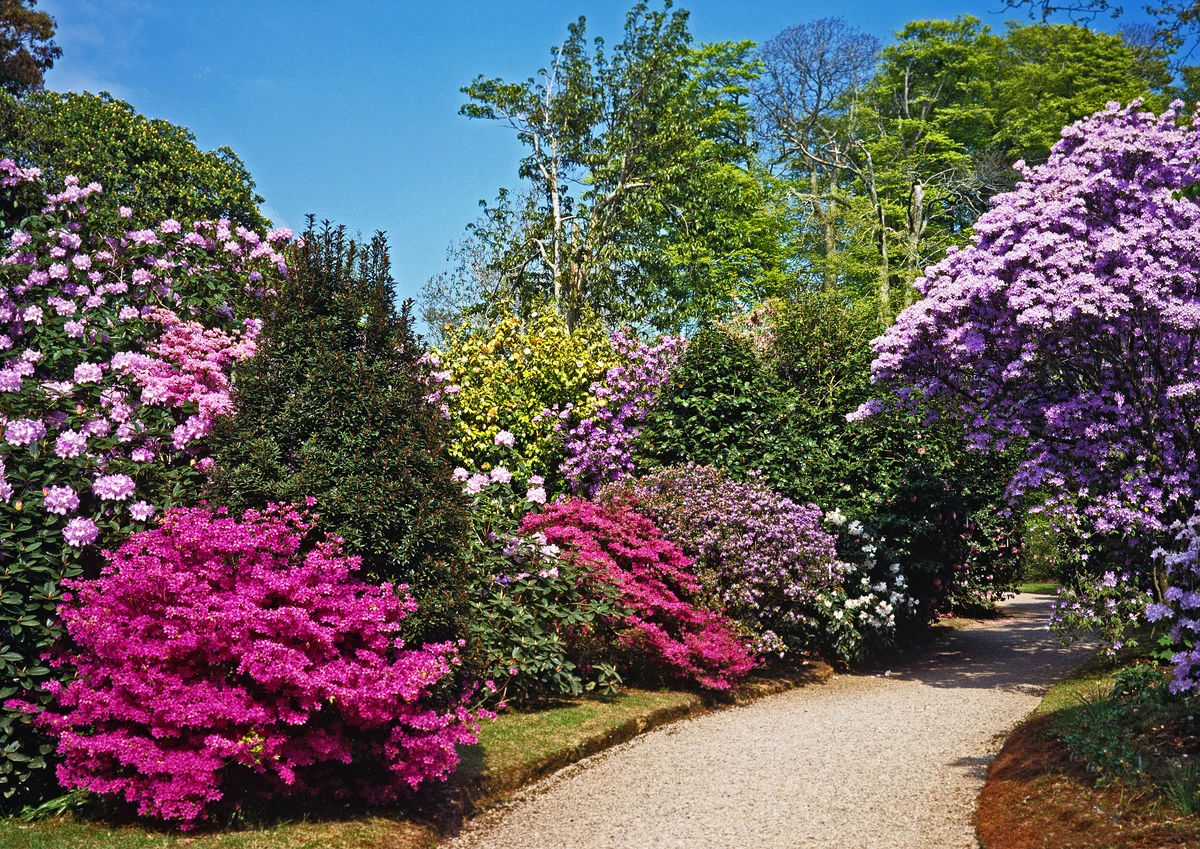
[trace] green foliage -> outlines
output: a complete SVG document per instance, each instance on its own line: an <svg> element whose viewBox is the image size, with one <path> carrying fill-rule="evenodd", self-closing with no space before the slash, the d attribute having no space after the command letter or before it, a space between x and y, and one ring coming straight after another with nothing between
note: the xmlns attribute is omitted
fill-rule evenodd
<svg viewBox="0 0 1200 849"><path fill-rule="evenodd" d="M1200 814L1200 763L1191 762L1177 767L1164 784L1164 794L1169 802L1184 816L1191 816Z"/></svg>
<svg viewBox="0 0 1200 849"><path fill-rule="evenodd" d="M1101 691L1094 691L1081 695L1077 704L1059 724L1059 736L1071 752L1073 759L1084 761L1089 772L1097 773L1099 778L1125 777L1135 775L1141 763L1130 735L1124 726L1124 712L1120 704Z"/></svg>
<svg viewBox="0 0 1200 849"><path fill-rule="evenodd" d="M506 466L498 465L491 476L480 474L466 488L472 492L472 522L463 558L471 564L473 578L469 616L466 627L468 669L505 703L538 701L547 698L578 696L585 692L614 693L622 681L614 664L618 625L629 615L616 588L600 580L591 566L571 558L560 558L557 547L547 545L544 535L521 536L519 523L535 506L535 501L517 496ZM502 460L509 463L517 452L514 446Z"/></svg>
<svg viewBox="0 0 1200 849"><path fill-rule="evenodd" d="M114 214L120 205L133 208L132 225L152 226L172 215L187 226L194 220L227 219L251 229L263 229L267 223L257 207L264 199L255 193L255 184L244 164L228 146L202 152L190 130L161 119L147 119L129 104L105 94L38 91L21 100L0 95L0 153L22 165L39 167L50 185L60 184L64 177L74 175L83 183L100 182L105 192L93 198L96 213Z"/></svg>
<svg viewBox="0 0 1200 849"><path fill-rule="evenodd" d="M1102 109L1108 101L1129 102L1163 88L1170 80L1153 77L1154 69L1141 62L1120 36L1072 25L1011 25L1004 37L1004 50L994 93L994 144L1009 162L1019 159L1043 161L1065 125ZM1159 112L1167 103L1150 102L1151 108Z"/></svg>
<svg viewBox="0 0 1200 849"><path fill-rule="evenodd" d="M625 618L615 590L595 580L589 569L580 564L555 559L554 564L535 572L499 573L489 577L472 605L467 635L482 676L499 682L499 697L506 701L529 701L539 697L575 697L587 692L615 693L622 681L614 665L606 660L606 651L614 642L612 623Z"/></svg>
<svg viewBox="0 0 1200 849"><path fill-rule="evenodd" d="M386 242L381 234L363 246L345 238L344 228L310 227L288 260L292 270L270 305L257 354L236 371L236 415L222 425L216 437L220 448L211 489L211 500L237 510L279 502L300 503L314 497L319 529L343 538L348 552L362 556L364 575L408 584L420 607L409 629L422 637L452 634L467 602L468 565L460 555L467 530L466 504L452 477L447 428L436 406L426 401L428 372L407 305L395 308Z"/></svg>
<svg viewBox="0 0 1200 849"><path fill-rule="evenodd" d="M543 415L543 411L570 412L585 418L596 404L588 389L616 362L611 343L595 322L580 323L573 334L553 311L533 311L524 322L511 314L490 325L463 324L446 330L441 348L434 353L449 385L438 387L448 409L453 436L451 455L470 471L488 471L501 462L522 481L535 474L551 478L556 474L563 446L556 430L557 415ZM515 451L496 444L496 436L504 430L514 436Z"/></svg>
<svg viewBox="0 0 1200 849"><path fill-rule="evenodd" d="M0 89L12 95L18 95L42 87L44 74L63 53L54 41L56 22L48 13L36 10L37 0L0 0Z"/></svg>
<svg viewBox="0 0 1200 849"><path fill-rule="evenodd" d="M504 124L530 149L518 171L531 188L518 207L479 222L472 235L488 285L472 287L478 295L516 304L521 313L537 300L552 300L571 328L588 312L619 321L646 322L670 330L726 311L740 295L760 295L784 284L778 236L782 205L752 163L751 119L744 102L756 70L749 41L693 45L685 11L672 9L668 0L659 11L639 2L627 15L623 40L607 51L600 40L589 46L584 18L569 26L566 41L551 51L551 64L522 83L479 77L462 90L469 100L460 114Z"/></svg>

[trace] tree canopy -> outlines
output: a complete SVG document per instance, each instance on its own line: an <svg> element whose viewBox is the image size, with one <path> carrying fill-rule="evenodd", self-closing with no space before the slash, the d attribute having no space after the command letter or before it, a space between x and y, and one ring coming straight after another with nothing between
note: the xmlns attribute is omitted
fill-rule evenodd
<svg viewBox="0 0 1200 849"><path fill-rule="evenodd" d="M212 151L202 151L188 128L140 115L132 105L106 94L36 91L21 99L0 94L0 154L23 166L40 168L51 186L72 175L85 184L94 181L105 186L96 203L113 214L120 205L133 209L132 223L150 225L169 217L185 220L213 220L225 218L250 228L262 228L266 223L257 205L263 202L243 161L225 145Z"/></svg>

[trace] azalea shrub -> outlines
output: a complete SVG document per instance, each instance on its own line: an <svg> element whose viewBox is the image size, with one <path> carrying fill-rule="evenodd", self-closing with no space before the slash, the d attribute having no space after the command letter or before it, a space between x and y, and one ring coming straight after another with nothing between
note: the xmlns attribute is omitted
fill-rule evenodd
<svg viewBox="0 0 1200 849"><path fill-rule="evenodd" d="M434 404L445 404L453 435L451 453L457 462L473 472L487 472L501 461L494 438L502 431L514 435L520 453L517 457L503 456L509 470L522 481L535 474L547 479L553 492L560 487L559 465L564 454L558 424L572 417L587 418L596 407L596 398L588 391L617 362L608 337L596 324L584 323L569 334L565 324L553 311L535 312L525 319L510 315L484 328L469 324L447 329L442 347L430 355L433 369L429 398Z"/></svg>
<svg viewBox="0 0 1200 849"><path fill-rule="evenodd" d="M1200 133L1173 110L1155 116L1136 103L1123 108L1118 103L1066 129L1045 165L1020 168L1023 181L977 221L973 243L934 266L917 285L924 299L902 314L875 347L874 377L962 410L959 420L971 444L993 453L1015 445L1022 461L1008 489L1013 497L1037 498L1070 533L1186 553L1187 539L1175 539L1192 516L1200 491L1200 432L1197 413L1200 361L1195 313L1200 290L1200 207L1184 193L1200 180ZM1156 586L1153 617L1192 619L1193 573L1161 555L1132 565L1146 577L1129 582L1135 592ZM1192 689L1200 676L1193 660L1189 628L1177 629L1176 687ZM1094 558L1089 565L1093 577L1125 571L1124 544L1101 544L1096 549L1116 554L1115 559Z"/></svg>
<svg viewBox="0 0 1200 849"><path fill-rule="evenodd" d="M54 700L48 705L19 704L58 742L60 784L135 805L138 813L191 827L218 807L275 795L388 802L432 779L444 778L458 763L455 745L474 743L474 718L462 699L443 692L459 662L455 643L440 643L409 650L398 637L403 620L416 606L401 586L367 584L354 577L359 560L343 553L341 540L329 536L305 546L312 519L292 508L275 506L235 518L202 508L168 510L156 527L134 535L117 550L96 580L71 580L59 611L69 638L55 662L76 670L69 682L46 685Z"/></svg>
<svg viewBox="0 0 1200 849"><path fill-rule="evenodd" d="M602 493L603 501L625 504L653 519L664 535L695 561L695 572L711 605L723 610L752 633L760 652L813 649L814 611L821 598L840 587L844 565L837 559L836 540L822 525L823 512L814 505L799 505L762 484L756 476L743 483L712 467L689 465L662 468L645 477L609 486Z"/></svg>
<svg viewBox="0 0 1200 849"><path fill-rule="evenodd" d="M692 682L707 689L727 690L755 667L755 658L728 618L697 603L703 591L691 561L676 544L666 539L652 521L624 506L606 505L574 498L554 502L540 512L527 514L520 527L525 534L542 533L550 545L557 546L564 554L592 568L598 577L618 590L620 602L629 608L620 637L624 664L644 677L667 677Z"/></svg>
<svg viewBox="0 0 1200 849"><path fill-rule="evenodd" d="M231 411L231 368L254 352L259 323L243 313L287 271L281 252L291 232L278 230L264 237L223 220L185 224L169 218L153 229L121 230L121 218L93 218L86 208L103 189L68 179L62 191L43 195L43 212L12 231L0 257L0 392L4 407L0 448L0 541L3 545L3 573L0 577L0 698L48 699L41 686L65 673L46 666L41 657L62 633L54 614L62 581L98 567L100 550L145 527L163 508L199 497L211 464L210 445L216 423ZM27 730L18 714L0 714L0 792L15 805L44 762L49 746ZM0 160L3 187L38 185L36 174Z"/></svg>
<svg viewBox="0 0 1200 849"><path fill-rule="evenodd" d="M413 327L409 306L395 304L388 246L380 234L362 244L348 238L343 227L310 224L289 252L290 273L263 302L264 321L255 356L237 364L233 415L220 425L210 499L235 511L314 498L320 529L343 539L347 551L361 558L363 574L374 580L406 583L421 607L404 622L410 638L443 639L455 636L467 609L471 564L460 556L468 531L467 503L452 476L449 429L437 406L426 401L429 367Z"/></svg>

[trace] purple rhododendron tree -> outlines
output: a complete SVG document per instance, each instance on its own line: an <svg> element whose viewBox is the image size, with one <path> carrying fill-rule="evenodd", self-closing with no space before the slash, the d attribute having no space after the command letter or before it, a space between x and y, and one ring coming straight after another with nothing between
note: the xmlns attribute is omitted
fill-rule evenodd
<svg viewBox="0 0 1200 849"><path fill-rule="evenodd" d="M1174 110L1155 116L1136 103L1124 109L1117 104L1066 129L1046 165L1022 169L1023 181L978 221L974 243L931 268L918 286L925 299L903 313L876 345L875 378L914 386L926 397L962 409L970 439L981 448L999 448L1020 439L1026 456L1009 490L1014 497L1049 492L1048 509L1083 534L1168 545L1196 509L1200 485L1200 206L1177 193L1200 180L1200 137L1196 120L1182 125ZM1187 618L1181 638L1195 632L1195 570L1172 565L1145 585L1158 595L1153 615ZM1197 686L1190 660L1177 655L1177 690Z"/></svg>
<svg viewBox="0 0 1200 849"><path fill-rule="evenodd" d="M726 690L755 667L755 661L726 617L694 603L702 590L693 571L693 563L676 544L664 538L652 521L623 506L604 506L576 498L549 504L543 512L527 514L520 528L525 535L543 533L546 540L594 569L597 578L618 589L617 601L630 609L621 640L627 650L672 676L693 681L709 689Z"/></svg>
<svg viewBox="0 0 1200 849"><path fill-rule="evenodd" d="M340 539L327 538L303 554L309 518L291 508L274 507L236 519L204 509L169 509L158 527L134 535L117 551L96 581L73 581L60 612L70 639L58 662L78 671L70 683L46 685L56 700L44 710L28 704L9 705L36 713L36 723L57 739L62 761L57 770L61 784L135 803L140 813L192 826L233 786L256 787L259 793L342 798L352 795L383 803L429 779L442 779L457 765L456 743L473 743L474 718L460 699L436 708L428 699L460 662L451 642L406 650L398 636L402 620L417 607L401 587L370 585L353 577L359 558L343 555Z"/></svg>

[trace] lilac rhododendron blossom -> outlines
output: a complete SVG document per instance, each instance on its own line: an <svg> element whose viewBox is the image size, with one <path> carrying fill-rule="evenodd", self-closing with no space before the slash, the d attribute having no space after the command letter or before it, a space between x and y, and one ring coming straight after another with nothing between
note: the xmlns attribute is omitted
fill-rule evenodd
<svg viewBox="0 0 1200 849"><path fill-rule="evenodd" d="M134 493L136 486L134 480L127 475L121 474L99 476L94 482L92 488L94 494L102 500L127 500Z"/></svg>
<svg viewBox="0 0 1200 849"><path fill-rule="evenodd" d="M976 224L974 242L931 268L916 284L924 299L903 312L876 345L875 379L915 387L923 397L960 411L970 444L985 450L1020 444L1025 458L1009 488L1013 497L1048 494L1047 512L1059 522L1101 539L1134 540L1169 551L1152 569L1175 563L1165 575L1128 582L1132 590L1161 586L1164 577L1174 586L1190 586L1197 576L1192 567L1170 559L1200 497L1200 417L1194 383L1200 363L1200 205L1180 192L1200 181L1200 115L1181 123L1178 102L1162 115L1116 104L1065 129L1046 164L1030 168L1018 163L1023 179L1012 192L998 196ZM1187 650L1176 659L1176 687L1192 688L1200 678L1200 668ZM1146 613L1165 618L1164 605L1194 622L1183 601L1156 597ZM1191 631L1182 625L1174 631L1185 644ZM1097 598L1113 590L1097 582Z"/></svg>
<svg viewBox="0 0 1200 849"><path fill-rule="evenodd" d="M46 512L62 515L75 511L80 506L80 499L74 490L66 486L52 486L47 489L43 499L43 506Z"/></svg>
<svg viewBox="0 0 1200 849"><path fill-rule="evenodd" d="M98 538L99 530L94 520L86 517L76 517L69 521L63 531L63 537L68 545L74 547L81 547L94 543Z"/></svg>
<svg viewBox="0 0 1200 849"><path fill-rule="evenodd" d="M26 419L17 419L8 423L4 430L4 438L12 446L26 446L41 440L46 434L46 427L41 421Z"/></svg>

